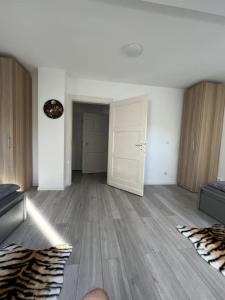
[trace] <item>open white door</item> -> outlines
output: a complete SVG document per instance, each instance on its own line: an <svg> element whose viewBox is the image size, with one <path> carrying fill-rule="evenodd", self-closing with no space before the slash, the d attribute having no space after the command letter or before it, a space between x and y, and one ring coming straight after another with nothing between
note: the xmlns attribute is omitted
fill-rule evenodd
<svg viewBox="0 0 225 300"><path fill-rule="evenodd" d="M119 188L138 195L143 196L144 186L144 177L145 155L146 142L147 122L148 102L146 96L141 96L139 97L131 98L124 100L113 102L110 106L109 138L108 165L108 177L107 181L109 185Z"/></svg>
<svg viewBox="0 0 225 300"><path fill-rule="evenodd" d="M84 113L83 122L83 139L82 162L82 173L90 173L107 172L107 163L108 141L108 123L109 125L108 115L89 113Z"/></svg>

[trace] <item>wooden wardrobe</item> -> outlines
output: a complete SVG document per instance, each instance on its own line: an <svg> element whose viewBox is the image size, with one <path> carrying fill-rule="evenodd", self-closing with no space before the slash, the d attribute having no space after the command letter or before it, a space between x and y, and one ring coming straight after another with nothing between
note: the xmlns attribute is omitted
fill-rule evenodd
<svg viewBox="0 0 225 300"><path fill-rule="evenodd" d="M0 57L0 183L14 183L19 185L23 191L27 190L31 186L32 180L32 80L28 71L13 58L4 57Z"/></svg>
<svg viewBox="0 0 225 300"><path fill-rule="evenodd" d="M225 86L222 84L207 82L201 82L188 89L185 93L184 99L180 149L177 181L179 185L193 192L199 192L200 188L209 182L217 180L221 141L223 125L225 102Z"/></svg>

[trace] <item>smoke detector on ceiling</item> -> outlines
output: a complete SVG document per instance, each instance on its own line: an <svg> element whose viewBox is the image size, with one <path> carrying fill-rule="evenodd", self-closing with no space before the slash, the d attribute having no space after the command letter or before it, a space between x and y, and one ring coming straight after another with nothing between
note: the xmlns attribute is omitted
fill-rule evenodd
<svg viewBox="0 0 225 300"><path fill-rule="evenodd" d="M131 44L124 45L121 50L122 50L122 53L128 57L135 58L141 56L141 55L143 52L143 45L142 45L138 43L129 43Z"/></svg>

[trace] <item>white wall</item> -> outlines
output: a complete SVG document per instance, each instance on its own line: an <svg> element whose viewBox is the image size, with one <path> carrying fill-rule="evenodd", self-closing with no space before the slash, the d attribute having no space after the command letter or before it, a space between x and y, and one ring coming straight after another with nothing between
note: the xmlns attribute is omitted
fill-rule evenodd
<svg viewBox="0 0 225 300"><path fill-rule="evenodd" d="M218 175L218 179L223 180L221 181L225 181L225 119L224 117L223 131L222 136L222 140L220 153L219 170Z"/></svg>
<svg viewBox="0 0 225 300"><path fill-rule="evenodd" d="M67 93L71 95L82 95L95 97L120 99L145 94L149 95L148 138L148 144L146 162L145 184L152 184L175 183L176 179L181 117L183 90L179 89L109 82L90 80L72 78L68 78L67 87ZM69 176L63 166L65 161L69 161L68 151L64 154L64 149L65 131L64 120L65 116L57 120L48 119L43 112L43 105L45 101L51 98L58 98L63 104L65 101L65 82L66 80L64 71L44 68L39 68L39 73L37 77L37 72L32 74L33 82L33 185L38 185L39 180L39 189L62 189L64 186L64 175ZM220 158L218 178L225 181L225 118ZM38 90L39 96L37 96L37 82L38 84ZM37 118L38 122L39 133L37 130ZM37 110L37 102L38 104L38 113ZM38 154L37 144L39 148Z"/></svg>
<svg viewBox="0 0 225 300"><path fill-rule="evenodd" d="M39 190L57 190L64 189L64 149L65 131L64 113L61 118L55 119L51 119L46 116L43 111L43 106L46 101L50 99L58 99L63 105L65 104L66 82L66 76L64 71L59 69L39 68L38 71L38 178Z"/></svg>
<svg viewBox="0 0 225 300"><path fill-rule="evenodd" d="M168 88L140 85L129 84L81 79L72 78L68 78L67 87L67 93L71 95L78 95L93 96L105 98L113 98L115 101L121 99L140 95L147 94L149 98L148 131L147 135L148 139L147 154L146 161L145 184L171 184L176 183L177 166L180 135L181 120L183 97L183 90L181 89Z"/></svg>

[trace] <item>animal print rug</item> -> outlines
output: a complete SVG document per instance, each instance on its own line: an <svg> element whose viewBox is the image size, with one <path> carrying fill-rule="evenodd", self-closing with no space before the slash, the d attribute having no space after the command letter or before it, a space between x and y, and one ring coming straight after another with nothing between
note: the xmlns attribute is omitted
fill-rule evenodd
<svg viewBox="0 0 225 300"><path fill-rule="evenodd" d="M20 300L24 299L28 300L45 299L57 299L63 284L63 278L64 266L72 251L72 247L68 245L63 245L43 250L33 250L27 249L17 245L13 244L0 250L0 299L14 300L15 299Z"/></svg>
<svg viewBox="0 0 225 300"><path fill-rule="evenodd" d="M186 237L190 239L199 255L211 265L218 270L225 276L225 225L216 224L211 227L207 228L196 228L188 226L177 226L178 231Z"/></svg>

